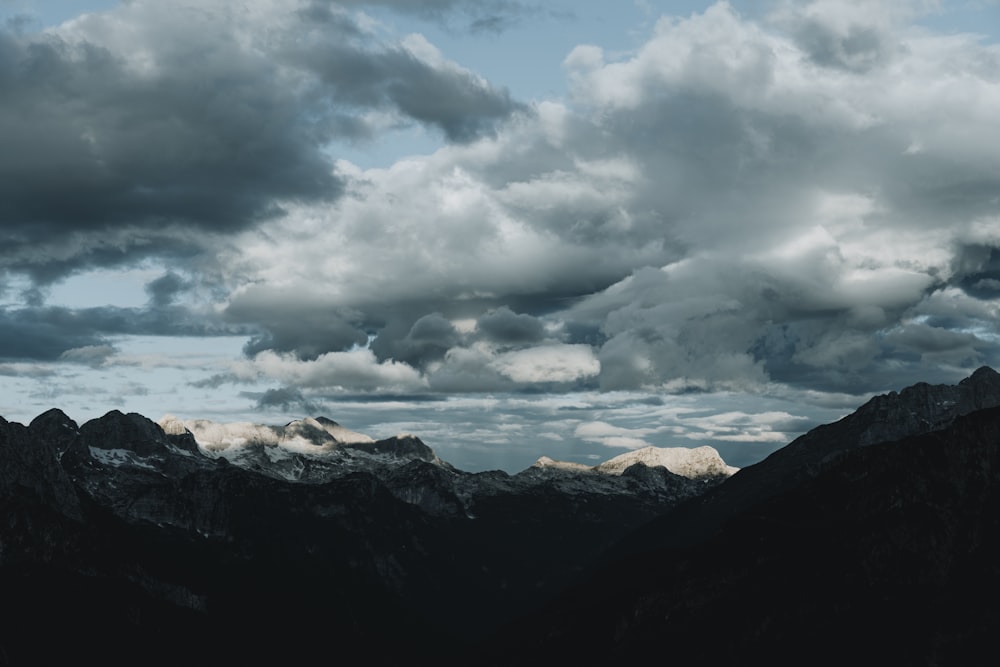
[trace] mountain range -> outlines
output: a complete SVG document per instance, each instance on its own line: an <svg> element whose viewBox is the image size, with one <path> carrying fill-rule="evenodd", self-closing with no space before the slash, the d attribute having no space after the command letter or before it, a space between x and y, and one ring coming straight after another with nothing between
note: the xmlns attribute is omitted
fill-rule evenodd
<svg viewBox="0 0 1000 667"><path fill-rule="evenodd" d="M59 410L49 410L26 425L0 420L0 664L28 665L96 658L105 664L314 659L356 648L370 665L412 662L513 665L559 662L638 662L652 655L686 664L887 662L893 664L977 664L1000 620L1000 456L1000 375L985 366L956 385L920 384L874 398L840 421L813 429L757 464L736 471L708 447L636 450L592 467L542 458L520 473L458 471L412 434L377 441L320 416L274 426L160 419L114 411L80 426Z"/></svg>
<svg viewBox="0 0 1000 667"><path fill-rule="evenodd" d="M514 476L500 471L469 473L455 469L412 434L378 440L350 431L328 418L309 418L278 426L182 421L168 415L156 423L143 416L115 411L80 425L55 408L24 425L0 420L0 574L0 663L39 664L94 652L105 664L130 661L137 650L151 661L192 660L191 653L228 659L313 655L315 642L365 642L369 663L393 664L402 656L457 649L561 589L621 536L676 503L721 482L734 472L711 447L630 451L593 468L546 459ZM55 624L67 642L35 642L35 629ZM253 639L248 645L237 639L248 632Z"/></svg>

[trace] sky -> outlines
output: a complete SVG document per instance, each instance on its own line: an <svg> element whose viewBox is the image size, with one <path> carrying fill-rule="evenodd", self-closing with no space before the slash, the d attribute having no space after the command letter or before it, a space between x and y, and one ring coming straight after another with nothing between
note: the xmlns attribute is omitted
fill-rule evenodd
<svg viewBox="0 0 1000 667"><path fill-rule="evenodd" d="M1000 2L987 0L653 2L494 0L62 0L0 0L0 416L23 423L56 406L81 423L115 409L147 415L277 424L319 414L374 437L414 432L444 459L465 470L522 470L540 456L592 464L637 447L714 446L732 466L750 465L817 424L838 420L872 396L920 382L955 383L982 365L1000 365Z"/></svg>

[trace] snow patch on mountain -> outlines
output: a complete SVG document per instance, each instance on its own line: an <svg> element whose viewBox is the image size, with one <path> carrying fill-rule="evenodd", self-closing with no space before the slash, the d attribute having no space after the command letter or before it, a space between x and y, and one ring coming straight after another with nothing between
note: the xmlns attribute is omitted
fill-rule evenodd
<svg viewBox="0 0 1000 667"><path fill-rule="evenodd" d="M672 448L659 448L650 446L624 453L596 466L599 471L611 474L620 474L629 467L637 463L642 463L650 467L661 466L676 474L693 479L704 477L729 476L737 472L738 468L726 464L716 449L710 446L702 446L695 448L676 447Z"/></svg>
<svg viewBox="0 0 1000 667"><path fill-rule="evenodd" d="M317 456L331 453L344 445L376 442L370 436L352 431L327 418L309 418L293 421L283 426L264 425L247 422L218 423L207 420L181 420L172 415L165 415L158 423L168 435L179 435L190 432L201 449L207 456L233 458L240 456L240 449L264 447L269 458L276 460L288 458L285 452ZM285 451L271 451L271 448L278 448Z"/></svg>
<svg viewBox="0 0 1000 667"><path fill-rule="evenodd" d="M731 476L740 469L726 464L714 447L704 446L693 448L678 447L674 448L660 448L649 446L619 455L595 466L555 460L545 456L539 458L532 467L543 469L553 469L571 472L589 472L613 475L621 475L628 468L638 463L651 467L662 466L672 473L691 479L699 479L709 477Z"/></svg>
<svg viewBox="0 0 1000 667"><path fill-rule="evenodd" d="M90 447L89 451L92 457L103 465L114 467L119 467L125 465L153 470L157 470L157 466L150 463L137 456L135 453L124 449L106 449Z"/></svg>

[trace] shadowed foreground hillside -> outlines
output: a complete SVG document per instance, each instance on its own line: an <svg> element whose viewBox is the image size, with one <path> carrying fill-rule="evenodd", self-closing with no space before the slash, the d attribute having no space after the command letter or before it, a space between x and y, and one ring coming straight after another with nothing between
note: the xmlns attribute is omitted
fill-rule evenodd
<svg viewBox="0 0 1000 667"><path fill-rule="evenodd" d="M611 554L600 569L545 611L505 630L482 653L495 665L551 664L551 660L638 664L653 654L683 665L803 664L994 665L994 638L1000 623L1000 409L967 405L968 414L947 416L936 424L924 418L912 399L924 398L936 388L925 385L878 399L842 422L813 431L772 458L742 471L711 492L680 505L631 536ZM941 428L889 442L859 442L857 434L875 429L891 434L893 418L901 430L920 430L918 421ZM996 385L997 375L986 368L966 390L983 397Z"/></svg>
<svg viewBox="0 0 1000 667"><path fill-rule="evenodd" d="M239 426L243 445L233 451L223 438L210 448L175 420L161 426L139 415L114 412L80 426L55 409L24 425L0 420L0 665L39 665L71 660L109 665L336 660L360 653L366 664L639 664L654 658L682 665L813 664L984 665L1000 613L1000 375L985 367L955 386L921 384L875 398L850 416L809 432L757 464L734 473L710 451L644 451L591 468L546 460L516 475L456 471L412 435L377 442L321 417L277 427ZM198 433L230 433L225 426L198 423Z"/></svg>

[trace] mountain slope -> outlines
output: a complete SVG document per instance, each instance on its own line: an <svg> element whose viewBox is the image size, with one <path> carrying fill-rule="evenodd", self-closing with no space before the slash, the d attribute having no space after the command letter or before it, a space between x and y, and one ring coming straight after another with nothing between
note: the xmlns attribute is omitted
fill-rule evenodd
<svg viewBox="0 0 1000 667"><path fill-rule="evenodd" d="M791 489L830 466L851 450L946 428L961 416L982 409L1000 406L1000 374L988 367L982 367L955 385L932 385L920 383L896 392L876 396L855 411L834 423L822 425L797 438L762 461L741 469L725 483L648 525L617 546L611 557L660 547L689 545L708 538L736 511L748 508Z"/></svg>
<svg viewBox="0 0 1000 667"><path fill-rule="evenodd" d="M705 496L681 505L644 528L593 575L544 612L508 629L476 654L491 657L482 664L527 665L580 661L625 664L659 654L684 665L811 664L992 665L993 637L1000 618L1000 408L975 409L993 400L988 390L996 380L992 372L981 371L956 389L923 387L875 399L846 419L803 436L785 453L756 465L756 480L776 480L776 486L751 497L738 474ZM964 406L935 419L936 396L973 396ZM691 530L692 517L713 519L711 529ZM911 430L924 431L889 442L872 440ZM788 462L805 460L812 464L800 469ZM882 434L865 441L864 434Z"/></svg>

